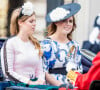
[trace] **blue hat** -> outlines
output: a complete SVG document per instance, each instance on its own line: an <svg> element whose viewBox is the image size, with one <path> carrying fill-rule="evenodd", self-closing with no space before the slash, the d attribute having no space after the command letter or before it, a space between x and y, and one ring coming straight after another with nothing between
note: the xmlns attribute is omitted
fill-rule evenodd
<svg viewBox="0 0 100 90"><path fill-rule="evenodd" d="M54 9L50 12L47 14L46 19L47 22L56 22L67 19L68 18L74 15L80 10L81 6L77 3L68 3L70 4L66 4L58 7Z"/></svg>

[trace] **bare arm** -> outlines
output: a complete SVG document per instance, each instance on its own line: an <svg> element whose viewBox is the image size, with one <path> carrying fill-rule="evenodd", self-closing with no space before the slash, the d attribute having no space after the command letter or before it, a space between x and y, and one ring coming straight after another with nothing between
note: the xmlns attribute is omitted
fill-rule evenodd
<svg viewBox="0 0 100 90"><path fill-rule="evenodd" d="M52 76L48 73L46 71L46 78L47 82L48 82L52 85L56 86L60 86L62 83L61 82L57 80Z"/></svg>

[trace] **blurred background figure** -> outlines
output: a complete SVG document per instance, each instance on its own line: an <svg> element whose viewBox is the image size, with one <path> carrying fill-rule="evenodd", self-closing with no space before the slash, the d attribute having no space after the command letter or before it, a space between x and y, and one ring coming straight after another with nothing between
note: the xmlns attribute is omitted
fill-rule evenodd
<svg viewBox="0 0 100 90"><path fill-rule="evenodd" d="M89 36L89 40L83 42L83 46L82 47L83 49L87 49L87 50L91 51L96 54L100 51L100 12L96 17L94 22L94 26L93 30L90 34Z"/></svg>

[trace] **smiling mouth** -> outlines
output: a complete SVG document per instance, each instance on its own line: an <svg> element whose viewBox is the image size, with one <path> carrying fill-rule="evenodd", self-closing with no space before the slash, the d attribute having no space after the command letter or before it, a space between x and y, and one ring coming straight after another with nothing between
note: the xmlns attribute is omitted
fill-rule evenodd
<svg viewBox="0 0 100 90"><path fill-rule="evenodd" d="M34 25L33 27L32 25L32 29L35 29Z"/></svg>
<svg viewBox="0 0 100 90"><path fill-rule="evenodd" d="M36 28L32 28L33 32L35 29Z"/></svg>
<svg viewBox="0 0 100 90"><path fill-rule="evenodd" d="M67 31L69 31L71 29L69 28L63 28Z"/></svg>

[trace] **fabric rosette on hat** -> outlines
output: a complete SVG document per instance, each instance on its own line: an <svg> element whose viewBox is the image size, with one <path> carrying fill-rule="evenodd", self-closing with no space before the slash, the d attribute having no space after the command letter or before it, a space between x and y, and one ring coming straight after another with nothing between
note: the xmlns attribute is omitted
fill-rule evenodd
<svg viewBox="0 0 100 90"><path fill-rule="evenodd" d="M56 22L67 19L68 18L74 15L79 11L81 7L80 4L76 3L68 3L70 4L66 4L58 7L54 9L50 12L47 14L46 19L47 22Z"/></svg>

